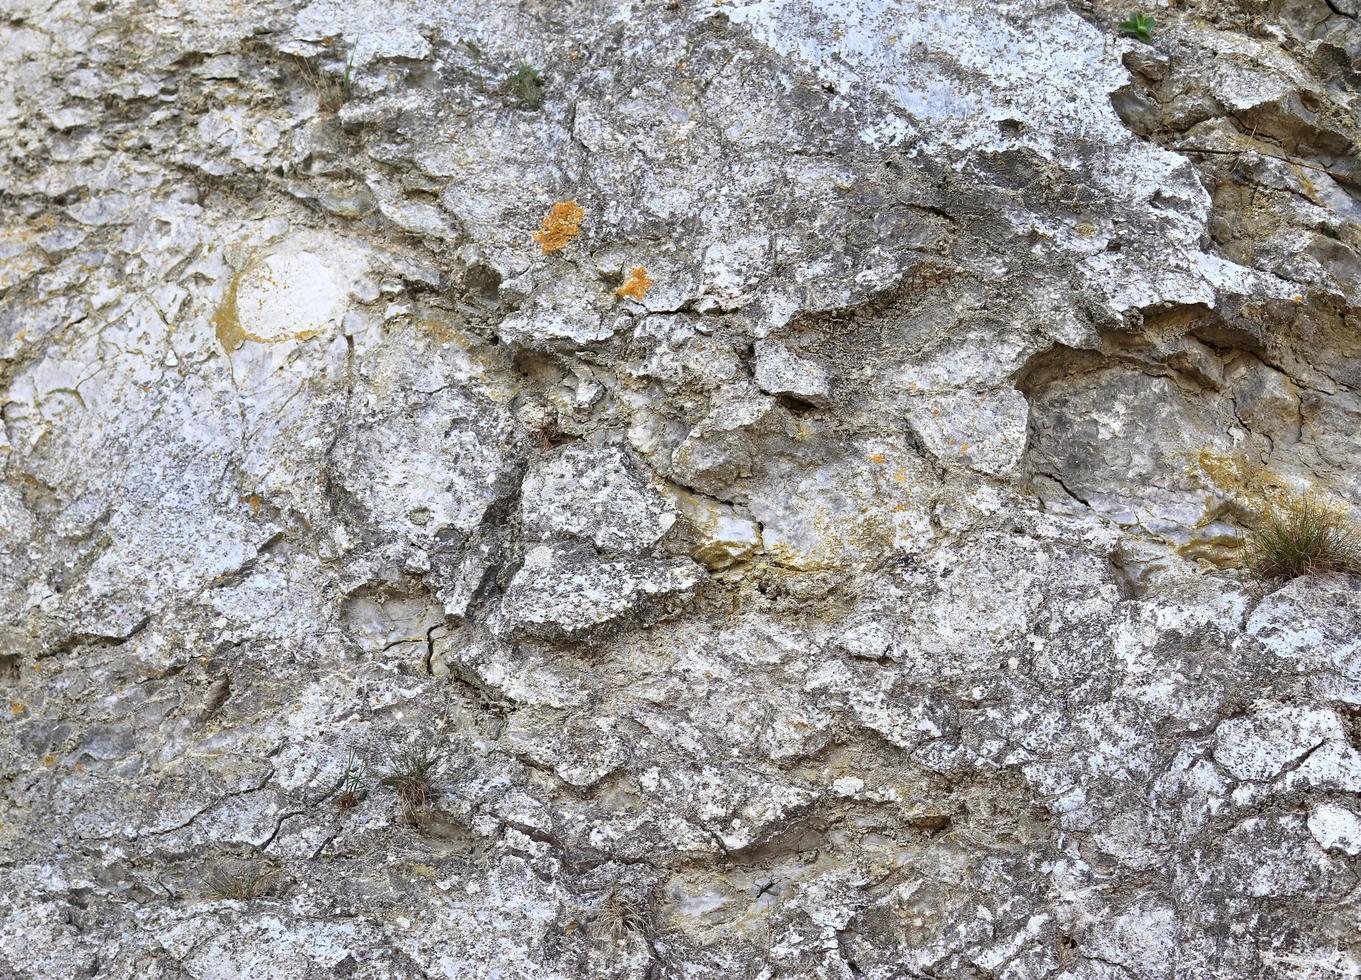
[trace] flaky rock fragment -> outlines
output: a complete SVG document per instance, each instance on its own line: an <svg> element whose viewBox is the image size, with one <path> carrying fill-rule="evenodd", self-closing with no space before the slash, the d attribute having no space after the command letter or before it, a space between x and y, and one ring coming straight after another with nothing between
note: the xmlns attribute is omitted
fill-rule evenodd
<svg viewBox="0 0 1361 980"><path fill-rule="evenodd" d="M1013 389L982 393L963 392L913 399L908 412L908 421L924 448L943 465L962 466L1003 478L1013 474L1020 463L1026 443L1029 408L1024 397Z"/></svg>
<svg viewBox="0 0 1361 980"><path fill-rule="evenodd" d="M595 447L584 443L575 443L557 450L531 467L521 488L521 518L526 539L536 541L574 538L591 542L598 550L638 555L655 544L676 521L674 507L661 495L636 460L625 450L616 446Z"/></svg>
<svg viewBox="0 0 1361 980"><path fill-rule="evenodd" d="M581 641L600 636L629 622L646 624L683 607L705 578L703 570L687 559L600 558L589 545L542 545L531 549L510 584L500 606L496 628L507 637L534 637L557 641Z"/></svg>
<svg viewBox="0 0 1361 980"><path fill-rule="evenodd" d="M730 505L670 486L665 493L674 502L683 525L682 537L688 546L691 557L711 570L719 570L756 556L762 549L761 528L754 520L740 516Z"/></svg>
<svg viewBox="0 0 1361 980"><path fill-rule="evenodd" d="M769 341L759 341L755 347L755 378L757 385L763 392L773 395L790 395L815 406L826 407L830 400L830 381L825 369L810 360L800 357L782 345Z"/></svg>
<svg viewBox="0 0 1361 980"><path fill-rule="evenodd" d="M774 399L762 394L739 392L723 395L704 419L697 424L673 453L672 463L679 480L685 485L706 493L729 492L734 484L755 474L765 452L763 448L768 437L778 437L787 433L786 415Z"/></svg>

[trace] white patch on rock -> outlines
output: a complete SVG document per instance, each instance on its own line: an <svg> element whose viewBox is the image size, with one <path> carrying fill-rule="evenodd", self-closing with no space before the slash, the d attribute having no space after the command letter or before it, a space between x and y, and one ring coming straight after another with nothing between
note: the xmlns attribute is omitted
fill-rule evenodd
<svg viewBox="0 0 1361 980"><path fill-rule="evenodd" d="M521 509L524 532L529 541L546 541L572 537L591 542L599 550L635 554L652 547L671 527L676 519L673 505L663 498L639 465L626 451L616 446L594 447L579 442L560 450L533 466L523 482Z"/></svg>
<svg viewBox="0 0 1361 980"><path fill-rule="evenodd" d="M254 338L264 341L314 335L337 324L346 307L346 292L332 267L319 256L309 251L274 253L248 270L241 278L237 293L237 314L242 328Z"/></svg>
<svg viewBox="0 0 1361 980"><path fill-rule="evenodd" d="M1361 817L1353 810L1338 804L1327 802L1316 806L1311 812L1307 821L1308 830L1325 850L1339 850L1351 856L1357 856L1361 851Z"/></svg>
<svg viewBox="0 0 1361 980"><path fill-rule="evenodd" d="M230 351L242 340L264 343L306 339L327 334L338 327L354 299L371 300L378 295L366 277L368 262L362 252L336 241L297 236L251 262L235 281L232 305L219 311L217 321L218 337Z"/></svg>
<svg viewBox="0 0 1361 980"><path fill-rule="evenodd" d="M1274 777L1288 765L1328 740L1344 738L1344 733L1336 713L1328 709L1289 705L1280 705L1261 708L1244 717L1228 719L1216 731L1214 758L1239 780L1262 780Z"/></svg>

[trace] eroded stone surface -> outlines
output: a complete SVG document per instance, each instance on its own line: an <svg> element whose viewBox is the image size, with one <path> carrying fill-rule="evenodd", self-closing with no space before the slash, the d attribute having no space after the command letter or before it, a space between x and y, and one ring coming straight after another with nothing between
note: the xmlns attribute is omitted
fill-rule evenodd
<svg viewBox="0 0 1361 980"><path fill-rule="evenodd" d="M1234 545L1247 485L1304 489L1361 507L1361 210L1356 193L1358 4L1227 0L1159 7L1151 45L1121 35L1128 8L1104 2L829 0L519 4L478 0L267 0L257 3L13 0L0 15L0 882L0 975L55 977L870 978L1312 978L1361 974L1356 794L1361 793L1361 582L1346 576L1249 583ZM409 814L383 776L407 753L429 753L430 799Z"/></svg>
<svg viewBox="0 0 1361 980"><path fill-rule="evenodd" d="M619 447L576 444L558 451L530 469L521 488L521 510L524 536L531 541L547 541L562 538L575 538L591 542L598 550L630 554L643 552L655 544L675 524L675 512L628 453Z"/></svg>
<svg viewBox="0 0 1361 980"><path fill-rule="evenodd" d="M508 635L536 637L553 640L581 640L597 635L630 613L653 619L657 611L683 605L703 580L703 571L687 559L604 559L588 547L544 545L528 550L523 564L510 583L499 609L500 629Z"/></svg>

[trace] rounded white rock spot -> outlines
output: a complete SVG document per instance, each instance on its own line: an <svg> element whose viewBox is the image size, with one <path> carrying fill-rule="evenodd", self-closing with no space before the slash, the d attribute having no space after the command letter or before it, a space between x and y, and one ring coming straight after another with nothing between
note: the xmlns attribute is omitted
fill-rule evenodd
<svg viewBox="0 0 1361 980"><path fill-rule="evenodd" d="M1330 802L1325 802L1315 807L1308 816L1307 827L1320 846L1327 850L1339 850L1351 856L1361 854L1361 817L1349 808Z"/></svg>
<svg viewBox="0 0 1361 980"><path fill-rule="evenodd" d="M289 339L303 339L325 333L338 325L348 306L348 289L332 266L313 251L302 250L294 252L275 252L250 268L241 276L236 295L236 313L241 332L246 338L262 342L272 342Z"/></svg>

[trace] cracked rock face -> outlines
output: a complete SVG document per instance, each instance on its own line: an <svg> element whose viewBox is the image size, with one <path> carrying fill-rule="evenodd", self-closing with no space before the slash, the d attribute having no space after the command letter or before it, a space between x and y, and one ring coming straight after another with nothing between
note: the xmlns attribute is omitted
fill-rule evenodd
<svg viewBox="0 0 1361 980"><path fill-rule="evenodd" d="M1336 575L1262 584L1247 576L1238 544L1253 493L1308 490L1361 514L1361 170L1357 162L1361 32L1355 0L1207 0L1154 7L1151 44L1121 34L1129 9L1103 0L642 0L619 2L11 0L0 14L0 919L0 976L232 979L238 977L1146 980L1361 977L1361 578Z"/></svg>

